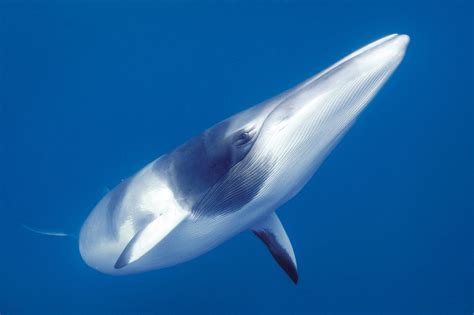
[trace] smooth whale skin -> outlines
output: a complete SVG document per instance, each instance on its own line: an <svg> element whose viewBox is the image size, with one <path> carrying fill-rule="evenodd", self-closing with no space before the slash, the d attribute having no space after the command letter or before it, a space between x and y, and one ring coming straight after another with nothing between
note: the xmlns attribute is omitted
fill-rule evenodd
<svg viewBox="0 0 474 315"><path fill-rule="evenodd" d="M81 255L87 264L101 272L114 275L129 274L171 266L195 258L209 251L242 231L251 230L264 242L275 259L296 284L298 280L296 260L289 238L274 211L299 192L312 176L319 166L401 62L409 42L409 36L393 34L363 47L310 79L279 95L220 122L169 153L160 157L110 191L96 206L81 228L79 243Z"/></svg>

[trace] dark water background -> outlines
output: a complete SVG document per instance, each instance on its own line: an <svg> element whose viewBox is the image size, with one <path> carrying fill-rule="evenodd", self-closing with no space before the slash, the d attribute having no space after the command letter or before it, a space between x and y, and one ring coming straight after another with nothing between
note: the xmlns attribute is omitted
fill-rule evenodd
<svg viewBox="0 0 474 315"><path fill-rule="evenodd" d="M0 1L0 313L155 313L159 314L244 313L375 313L471 314L473 306L473 71L473 1L367 1L242 2L70 1ZM394 32L410 34L412 41L401 66L302 192L279 211L297 255L301 282L295 287L251 233L244 233L196 260L167 269L126 277L113 277L97 273L82 262L75 240L64 238L50 238L23 231L20 224L75 233L97 201L111 188L149 162L212 124L291 87L367 43Z"/></svg>

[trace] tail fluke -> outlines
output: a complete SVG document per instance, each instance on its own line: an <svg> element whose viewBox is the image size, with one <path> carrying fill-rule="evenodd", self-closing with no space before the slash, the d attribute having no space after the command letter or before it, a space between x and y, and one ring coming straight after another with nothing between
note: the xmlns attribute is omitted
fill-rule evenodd
<svg viewBox="0 0 474 315"><path fill-rule="evenodd" d="M63 237L70 237L76 239L77 239L77 236L75 235L62 232L48 231L36 229L31 227L24 224L22 224L22 227L27 230L34 233L48 236Z"/></svg>

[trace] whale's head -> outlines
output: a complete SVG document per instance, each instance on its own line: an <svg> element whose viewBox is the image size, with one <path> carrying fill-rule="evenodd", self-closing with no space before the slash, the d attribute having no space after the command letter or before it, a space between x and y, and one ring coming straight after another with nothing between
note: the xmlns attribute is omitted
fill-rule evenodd
<svg viewBox="0 0 474 315"><path fill-rule="evenodd" d="M244 158L230 169L208 192L200 201L194 209L198 214L211 215L230 213L238 210L253 200L261 199L272 200L275 207L287 200L297 193L312 175L320 164L395 70L403 58L409 41L409 36L393 34L368 45L353 53L322 72L280 95L262 104L231 118L233 130L244 130L250 126L253 130L251 146L245 152Z"/></svg>
<svg viewBox="0 0 474 315"><path fill-rule="evenodd" d="M285 97L272 111L264 121L258 139L253 148L254 158L270 158L273 175L280 183L282 177L289 181L304 181L309 178L338 141L345 133L398 66L403 58L409 42L409 36L394 34L383 38L362 48L343 59L327 69L287 92Z"/></svg>

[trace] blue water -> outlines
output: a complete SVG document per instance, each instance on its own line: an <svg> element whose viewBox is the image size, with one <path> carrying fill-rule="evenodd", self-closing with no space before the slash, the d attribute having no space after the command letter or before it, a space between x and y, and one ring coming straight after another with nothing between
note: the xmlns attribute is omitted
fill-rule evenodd
<svg viewBox="0 0 474 315"><path fill-rule="evenodd" d="M32 313L154 313L158 314L289 313L376 313L471 314L473 309L473 104L473 6L471 1L390 2L323 1L305 2L271 1L254 4L235 1L218 2L108 1L45 1L0 1L0 250L0 314ZM367 43L392 33L409 33L412 40L404 62L302 192L278 211L296 251L300 276L297 286L281 271L261 243L250 233L244 233L196 260L166 269L125 277L111 277L92 270L82 262L75 239L40 236L21 229L22 222L35 227L76 233L91 209L105 192L146 164L212 124L291 87Z"/></svg>

